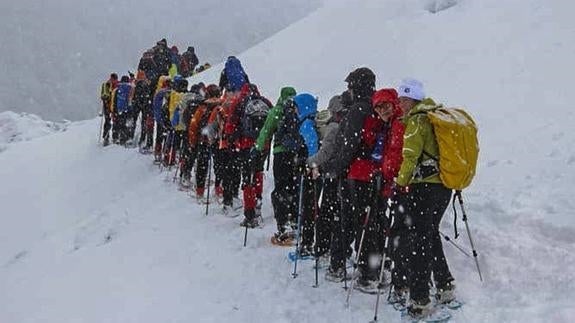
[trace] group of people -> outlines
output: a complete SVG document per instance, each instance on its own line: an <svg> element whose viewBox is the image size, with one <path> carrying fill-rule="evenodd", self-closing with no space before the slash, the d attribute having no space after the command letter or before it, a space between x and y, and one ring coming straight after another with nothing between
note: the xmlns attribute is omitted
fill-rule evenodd
<svg viewBox="0 0 575 323"><path fill-rule="evenodd" d="M162 39L153 47L145 51L140 59L136 75L130 72L119 79L117 73L112 73L107 81L102 84L100 94L102 105L103 126L102 133L103 144L107 146L110 142L109 134L112 129L112 142L124 145L132 145L135 137L136 123L141 114L141 132L139 144L146 143L146 149L151 149L154 124L153 112L150 103L156 92L156 87L162 76L168 76L172 79L177 78L181 79L203 71L210 67L209 63L198 66L199 61L195 53L194 47L190 47L180 55L176 46L168 47L166 39Z"/></svg>
<svg viewBox="0 0 575 323"><path fill-rule="evenodd" d="M411 316L419 318L428 314L436 303L448 303L455 299L454 280L446 261L438 231L439 224L451 198L452 190L444 185L439 175L437 138L426 112L437 106L433 100L426 97L423 84L415 79L405 79L398 88L376 89L376 76L368 67L357 68L346 77L347 89L330 99L327 110L318 111L318 99L312 94L288 86L281 88L275 104L260 94L257 86L250 81L238 58L229 56L217 84L188 84L185 73L170 76L167 61L157 58L162 67L149 72L145 64L139 64L145 76L132 87L129 77L123 76L118 84L114 73L106 83L112 90L110 96L101 96L105 107L109 105L117 112L114 122L119 124L113 139L123 145L133 134L138 114L131 114L132 127L125 127L123 110L141 111L142 129L139 141L141 153L154 153L154 161L168 167L175 166L179 172L179 185L183 191L195 186L195 195L199 202L205 203L209 172L213 167L215 197L221 205L221 213L231 216L243 211L242 227L258 227L261 214L265 162L272 160L274 187L271 200L278 231L270 238L274 245L298 245L297 255L319 257L330 262L324 278L333 283L355 278L355 288L366 293L378 292L381 266L385 266L393 286L388 302L403 304ZM350 277L346 270L346 261L356 252L359 277ZM430 282L434 282L436 291L434 303L430 298ZM107 144L108 130L104 127L103 138ZM383 255L389 255L392 261L385 261ZM158 45L166 50L167 46L160 41Z"/></svg>

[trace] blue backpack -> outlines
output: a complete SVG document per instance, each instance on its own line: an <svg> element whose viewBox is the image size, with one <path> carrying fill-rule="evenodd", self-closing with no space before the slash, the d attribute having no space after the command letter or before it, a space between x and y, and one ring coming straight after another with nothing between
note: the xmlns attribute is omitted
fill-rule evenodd
<svg viewBox="0 0 575 323"><path fill-rule="evenodd" d="M240 61L235 57L231 57L227 59L225 65L224 70L227 80L227 89L233 92L239 91L243 85L247 82L246 74L242 66Z"/></svg>
<svg viewBox="0 0 575 323"><path fill-rule="evenodd" d="M123 113L129 111L130 107L129 105L129 101L130 93L132 89L131 85L128 83L120 83L117 88L117 91L115 97L116 101L115 103L116 111L119 113Z"/></svg>

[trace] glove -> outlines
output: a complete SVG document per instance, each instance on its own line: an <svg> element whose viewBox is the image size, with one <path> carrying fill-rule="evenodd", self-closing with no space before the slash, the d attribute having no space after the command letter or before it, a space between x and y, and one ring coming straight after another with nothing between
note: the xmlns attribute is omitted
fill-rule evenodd
<svg viewBox="0 0 575 323"><path fill-rule="evenodd" d="M409 186L402 186L398 184L395 182L394 181L391 188L392 190L392 194L395 195L401 194L402 195L409 193Z"/></svg>
<svg viewBox="0 0 575 323"><path fill-rule="evenodd" d="M255 147L252 147L249 153L249 156L250 160L254 161L259 161L260 157L261 159L261 154L259 150Z"/></svg>

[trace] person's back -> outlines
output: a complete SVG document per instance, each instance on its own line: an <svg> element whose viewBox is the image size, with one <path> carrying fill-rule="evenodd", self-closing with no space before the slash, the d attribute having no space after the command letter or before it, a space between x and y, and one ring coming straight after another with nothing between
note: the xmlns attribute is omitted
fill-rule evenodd
<svg viewBox="0 0 575 323"><path fill-rule="evenodd" d="M231 92L235 92L240 91L244 84L249 83L249 79L242 66L240 60L233 56L229 56L227 60L224 68L221 75L220 80L219 86Z"/></svg>

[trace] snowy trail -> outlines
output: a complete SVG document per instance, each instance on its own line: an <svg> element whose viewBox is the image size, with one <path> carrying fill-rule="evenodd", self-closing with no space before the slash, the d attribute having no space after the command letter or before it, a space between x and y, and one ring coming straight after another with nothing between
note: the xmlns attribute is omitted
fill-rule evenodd
<svg viewBox="0 0 575 323"><path fill-rule="evenodd" d="M371 318L375 297L354 292L351 309L344 309L345 293L339 284L326 282L321 271L320 288L312 288L314 277L312 262L302 262L297 280L291 277L292 265L286 258L287 248L272 247L268 241L275 224L270 215L270 199L264 201L265 227L249 231L247 248L242 247L243 229L238 226L240 218L230 219L216 213L216 207L205 217L203 206L197 204L152 164L151 158L120 147L99 148L91 135L98 124L96 120L73 125L67 134L56 134L13 147L0 156L0 164L5 171L18 154L30 155L28 150L37 151L35 158L52 166L52 176L62 176L46 185L28 186L25 199L52 193L51 199L67 197L65 206L55 203L43 208L43 221L51 225L45 226L28 219L42 205L30 202L21 217L24 229L2 243L1 290L2 322L51 322L55 320L68 322L185 322L192 320L207 322L238 321L315 322L327 319L339 322L367 321ZM568 228L558 229L535 220L524 214L512 215L498 208L496 203L470 195L468 205L469 219L479 253L485 282L480 284L472 261L450 246L444 246L458 284L460 297L466 302L466 307L454 315L455 321L536 321L541 320L566 321L574 314L570 299L575 277L564 268L573 268L575 259L571 251L575 230ZM383 306L379 316L396 323L400 318L390 306ZM451 235L451 215L446 215L443 231ZM468 249L464 228L460 222L461 238L456 241ZM58 154L44 147L63 147ZM74 210L73 214L60 214L63 208ZM74 151L76 155L67 164L68 154ZM266 192L270 191L271 178L266 180ZM19 176L40 176L32 171ZM12 172L4 171L1 178L5 179ZM74 190L65 190L65 186L74 184ZM19 161L14 167L27 165Z"/></svg>
<svg viewBox="0 0 575 323"><path fill-rule="evenodd" d="M570 92L572 58L575 54L573 19L573 4L561 0L455 1L455 6L431 15L425 7L436 0L334 1L240 56L245 67L266 96L274 100L280 87L288 84L320 96L321 106L345 87L343 80L351 69L360 65L371 66L378 76L378 87L391 87L404 77L420 77L430 95L449 105L464 105L479 123L481 152L477 178L464 195L470 224L485 282L479 283L474 262L446 243L444 248L457 285L457 294L467 304L454 315L452 322L572 322L575 318L575 228L572 184L575 180L575 134L572 130L575 119ZM96 145L98 119L68 124L65 131L23 142L6 144L0 154L0 322L366 322L372 318L375 297L354 292L351 309L344 309L345 294L340 285L320 280L320 288L312 288L314 277L311 263L302 263L298 279L291 279L292 264L285 258L289 249L273 247L267 242L275 226L270 207L271 173L266 180L264 206L265 228L250 231L247 248L242 248L243 230L237 225L242 218L228 219L211 210L211 216L204 217L204 208L176 188L152 163L151 158L120 147L101 148ZM215 82L221 69L216 66L191 81ZM399 315L388 306L381 307L381 321L399 322ZM442 231L453 237L451 210L442 222ZM461 237L456 241L470 252L463 223L459 222ZM366 30L382 32L381 39L360 37Z"/></svg>

